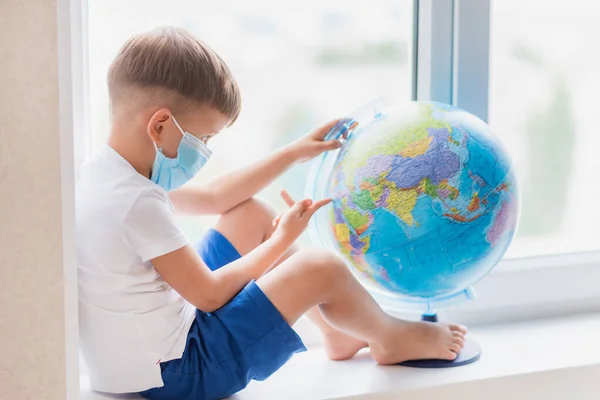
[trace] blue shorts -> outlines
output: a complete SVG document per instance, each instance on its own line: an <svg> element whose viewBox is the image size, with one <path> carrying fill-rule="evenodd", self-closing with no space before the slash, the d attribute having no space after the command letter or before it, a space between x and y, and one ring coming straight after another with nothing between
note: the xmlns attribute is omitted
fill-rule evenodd
<svg viewBox="0 0 600 400"><path fill-rule="evenodd" d="M307 350L301 340L254 281L250 281L245 288L228 303L210 314L197 309L195 319L189 331L185 350L181 358L161 363L163 387L151 389L140 393L143 397L154 400L208 400L225 398L245 388L251 380L264 380L286 363L295 353ZM197 245L197 251L209 268L215 270L239 258L240 254L226 238L215 230L209 230Z"/></svg>

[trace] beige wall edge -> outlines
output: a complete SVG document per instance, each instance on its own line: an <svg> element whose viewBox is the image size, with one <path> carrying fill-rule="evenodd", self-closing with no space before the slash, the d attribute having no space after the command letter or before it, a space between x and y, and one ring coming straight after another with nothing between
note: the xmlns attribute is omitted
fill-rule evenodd
<svg viewBox="0 0 600 400"><path fill-rule="evenodd" d="M70 53L72 44L70 38L71 2L67 0L24 1L18 0L1 0L0 5L0 47L3 55L0 61L0 203L0 355L0 399L34 399L55 400L74 399L73 390L77 385L77 358L76 281L73 247L74 235L72 222L74 213L73 186L72 94ZM70 317L65 319L65 309Z"/></svg>

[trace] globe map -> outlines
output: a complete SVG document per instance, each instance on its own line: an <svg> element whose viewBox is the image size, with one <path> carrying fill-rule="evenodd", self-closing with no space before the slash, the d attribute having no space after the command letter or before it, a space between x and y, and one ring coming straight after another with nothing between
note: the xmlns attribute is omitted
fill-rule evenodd
<svg viewBox="0 0 600 400"><path fill-rule="evenodd" d="M351 120L346 126L350 135L337 154L330 154L319 160L308 186L313 195L333 198L332 204L313 225L313 235L317 235L321 243L339 252L365 285L385 292L428 301L464 291L488 273L502 258L514 236L519 214L518 188L510 158L500 142L490 131L487 123L464 111L444 104L431 102L411 102L385 108L360 121Z"/></svg>

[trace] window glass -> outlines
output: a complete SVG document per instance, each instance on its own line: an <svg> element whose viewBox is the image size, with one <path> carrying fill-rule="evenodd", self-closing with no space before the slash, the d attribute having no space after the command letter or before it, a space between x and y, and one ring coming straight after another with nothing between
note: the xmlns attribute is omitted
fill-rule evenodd
<svg viewBox="0 0 600 400"><path fill-rule="evenodd" d="M504 139L515 159L515 164L521 180L523 207L517 238L510 251L510 256L535 256L545 254L593 250L600 247L598 229L600 218L598 207L600 160L598 153L600 138L597 107L600 90L600 48L597 43L600 36L600 3L588 0L555 1L541 0L503 0L493 2L491 25L490 122L493 129Z"/></svg>

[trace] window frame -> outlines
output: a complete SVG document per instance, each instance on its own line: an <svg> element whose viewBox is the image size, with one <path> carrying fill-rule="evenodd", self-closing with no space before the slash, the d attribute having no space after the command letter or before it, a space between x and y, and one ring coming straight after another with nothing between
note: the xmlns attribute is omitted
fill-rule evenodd
<svg viewBox="0 0 600 400"><path fill-rule="evenodd" d="M79 173L79 169L87 154L89 131L87 126L89 119L89 97L87 87L87 16L86 12L87 2L78 0L57 0L56 6L57 18L58 70L58 96L61 160L61 173L60 182L62 194L62 225L64 304L65 321L64 332L65 336L66 394L67 400L80 400L80 373L78 299L78 281L76 251L75 206L75 186Z"/></svg>

